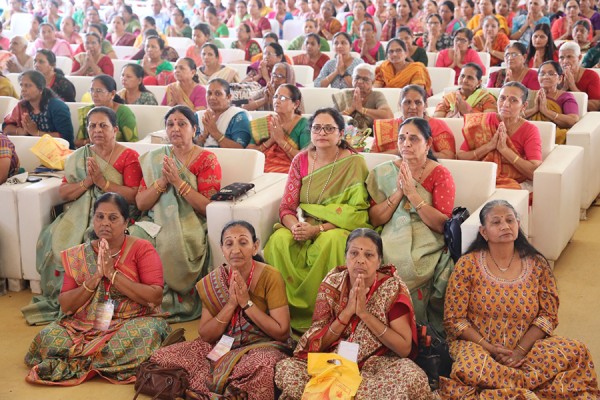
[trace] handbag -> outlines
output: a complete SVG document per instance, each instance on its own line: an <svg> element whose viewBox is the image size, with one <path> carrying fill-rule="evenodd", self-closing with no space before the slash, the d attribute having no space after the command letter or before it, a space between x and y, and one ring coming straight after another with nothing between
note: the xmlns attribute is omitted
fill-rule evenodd
<svg viewBox="0 0 600 400"><path fill-rule="evenodd" d="M455 207L452 212L452 216L444 224L444 240L450 254L454 262L456 263L462 254L461 225L470 215L469 211L464 207Z"/></svg>
<svg viewBox="0 0 600 400"><path fill-rule="evenodd" d="M152 400L162 399L163 400L170 400L179 397L185 397L185 392L189 385L188 373L184 369L176 367L164 367L150 361L146 361L139 366L136 375L136 381L134 386L135 392L134 400L136 400L140 393L145 395L152 396Z"/></svg>
<svg viewBox="0 0 600 400"><path fill-rule="evenodd" d="M211 196L211 200L216 201L229 201L234 200L243 194L254 188L255 185L251 183L247 183L235 182L220 189L220 191Z"/></svg>
<svg viewBox="0 0 600 400"><path fill-rule="evenodd" d="M452 361L449 352L447 341L433 329L426 325L418 325L417 330L419 349L415 362L420 368L424 370L427 375L429 384L432 390L437 390L439 387L439 376L449 377L451 371Z"/></svg>

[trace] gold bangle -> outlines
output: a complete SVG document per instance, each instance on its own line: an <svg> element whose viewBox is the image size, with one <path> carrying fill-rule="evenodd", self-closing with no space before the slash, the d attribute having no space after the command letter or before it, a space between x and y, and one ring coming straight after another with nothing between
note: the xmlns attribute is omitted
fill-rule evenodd
<svg viewBox="0 0 600 400"><path fill-rule="evenodd" d="M486 339L482 336L478 342L476 343L479 344L484 340Z"/></svg>
<svg viewBox="0 0 600 400"><path fill-rule="evenodd" d="M183 182L179 185L178 190L181 194L182 189L186 184L187 182L183 180L181 181Z"/></svg>
<svg viewBox="0 0 600 400"><path fill-rule="evenodd" d="M368 109L366 107L362 107L362 111L361 109L363 115L367 116Z"/></svg>
<svg viewBox="0 0 600 400"><path fill-rule="evenodd" d="M153 184L154 187L158 194L164 193L166 192L166 188L161 187L157 182L158 181L154 181Z"/></svg>
<svg viewBox="0 0 600 400"><path fill-rule="evenodd" d="M264 153L265 149L266 151L266 146L263 145L265 144L261 144L259 147L259 150Z"/></svg>
<svg viewBox="0 0 600 400"><path fill-rule="evenodd" d="M390 197L389 197L386 199L387 203L387 207L392 208L394 207L394 203L390 200Z"/></svg>
<svg viewBox="0 0 600 400"><path fill-rule="evenodd" d="M383 336L387 331L388 330L388 326L386 325L384 325L385 327L383 331L378 335L375 336L378 338L379 338Z"/></svg>
<svg viewBox="0 0 600 400"><path fill-rule="evenodd" d="M519 345L518 343L516 347L522 351L525 353L523 354L527 354L528 352L526 349L521 346L520 347L520 343Z"/></svg>
<svg viewBox="0 0 600 400"><path fill-rule="evenodd" d="M225 139L225 135L223 135L217 140L217 144L218 142L219 144Z"/></svg>
<svg viewBox="0 0 600 400"><path fill-rule="evenodd" d="M220 320L215 314L214 320L215 318L219 323L223 324L227 324L227 322L225 321Z"/></svg>
<svg viewBox="0 0 600 400"><path fill-rule="evenodd" d="M517 154L515 158L512 162L513 165L519 160L520 156L518 155Z"/></svg>
<svg viewBox="0 0 600 400"><path fill-rule="evenodd" d="M82 179L79 183L79 186L83 189L87 191L88 189L88 187L84 184L85 178L83 181Z"/></svg>
<svg viewBox="0 0 600 400"><path fill-rule="evenodd" d="M426 203L423 199L415 208L416 211L419 211Z"/></svg>
<svg viewBox="0 0 600 400"><path fill-rule="evenodd" d="M192 189L191 185L189 183L185 189L184 188L185 192L181 193L180 192L181 197L185 197Z"/></svg>
<svg viewBox="0 0 600 400"><path fill-rule="evenodd" d="M479 159L478 156L476 152L476 150L473 150L474 157L477 161Z"/></svg>
<svg viewBox="0 0 600 400"><path fill-rule="evenodd" d="M103 189L101 189L105 192L107 192L107 188L108 189L110 185L110 181L108 180L106 180L106 183Z"/></svg>
<svg viewBox="0 0 600 400"><path fill-rule="evenodd" d="M113 285L117 274L119 273L119 271L115 269L115 270L111 276L111 285Z"/></svg>
<svg viewBox="0 0 600 400"><path fill-rule="evenodd" d="M553 120L554 120L554 121L558 118L559 114L558 112L555 112L555 116Z"/></svg>
<svg viewBox="0 0 600 400"><path fill-rule="evenodd" d="M89 289L86 285L85 280L82 284L82 287L87 291L91 293L94 293L95 291L96 290Z"/></svg>
<svg viewBox="0 0 600 400"><path fill-rule="evenodd" d="M331 328L331 324L328 328L328 331L335 335L336 336L340 336L342 332L338 333L337 333Z"/></svg>

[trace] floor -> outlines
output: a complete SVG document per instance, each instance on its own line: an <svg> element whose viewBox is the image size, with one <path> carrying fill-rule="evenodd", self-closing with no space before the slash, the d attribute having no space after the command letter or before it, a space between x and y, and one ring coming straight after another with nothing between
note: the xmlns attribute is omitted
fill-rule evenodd
<svg viewBox="0 0 600 400"><path fill-rule="evenodd" d="M600 291L597 286L600 279L600 267L597 262L600 258L600 207L592 207L588 212L588 220L582 221L572 241L555 264L555 274L558 282L561 304L559 315L560 325L555 333L584 341L591 350L594 359L600 363L600 317L600 313L590 311L600 303ZM0 362L0 400L17 399L42 399L46 400L63 399L75 400L80 399L94 400L111 398L117 400L133 398L134 392L132 385L111 385L98 377L77 387L66 388L37 386L26 383L24 379L27 372L23 359L31 340L41 328L27 326L19 310L30 301L31 293L25 292L13 293L0 297L0 321L4 323L0 328L0 347L3 353ZM188 340L197 337L197 321L175 325L185 328ZM150 399L140 395L139 399Z"/></svg>

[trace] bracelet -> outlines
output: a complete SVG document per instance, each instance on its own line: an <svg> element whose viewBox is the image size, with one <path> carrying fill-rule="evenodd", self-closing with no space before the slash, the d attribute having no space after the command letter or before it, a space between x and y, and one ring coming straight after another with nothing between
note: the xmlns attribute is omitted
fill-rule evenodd
<svg viewBox="0 0 600 400"><path fill-rule="evenodd" d="M483 335L477 343L478 344L480 344L484 339Z"/></svg>
<svg viewBox="0 0 600 400"><path fill-rule="evenodd" d="M178 192L180 192L181 194L182 189L186 184L187 182L183 180L182 179L182 183L181 183L178 188Z"/></svg>
<svg viewBox="0 0 600 400"><path fill-rule="evenodd" d="M178 192L180 196L184 196L184 193L187 193L191 187L192 186L188 184L190 183L184 182L184 184L180 185L180 190L179 188Z"/></svg>
<svg viewBox="0 0 600 400"><path fill-rule="evenodd" d="M113 285L117 274L119 273L119 271L115 269L115 270L111 276L111 285Z"/></svg>
<svg viewBox="0 0 600 400"><path fill-rule="evenodd" d="M390 199L391 196L386 199L387 205L387 207L392 208L394 208L394 204Z"/></svg>
<svg viewBox="0 0 600 400"><path fill-rule="evenodd" d="M87 191L88 189L88 187L84 184L85 178L83 181L82 179L79 183L79 186L83 189Z"/></svg>
<svg viewBox="0 0 600 400"><path fill-rule="evenodd" d="M336 336L341 336L339 335L343 332L337 333L331 328L331 324L328 328L328 331L335 335Z"/></svg>
<svg viewBox="0 0 600 400"><path fill-rule="evenodd" d="M166 188L161 187L157 182L158 181L154 181L153 184L158 194L164 193L166 192Z"/></svg>
<svg viewBox="0 0 600 400"><path fill-rule="evenodd" d="M217 140L217 144L218 142L219 144L225 139L225 135L223 135Z"/></svg>
<svg viewBox="0 0 600 400"><path fill-rule="evenodd" d="M263 145L265 144L261 144L259 147L259 150L264 153L265 149L266 151L266 146Z"/></svg>
<svg viewBox="0 0 600 400"><path fill-rule="evenodd" d="M378 335L375 336L378 338L379 338L383 336L387 331L388 330L388 326L386 325L384 325L385 327L383 331Z"/></svg>
<svg viewBox="0 0 600 400"><path fill-rule="evenodd" d="M474 157L477 161L479 159L478 156L476 152L476 150L473 150Z"/></svg>
<svg viewBox="0 0 600 400"><path fill-rule="evenodd" d="M559 113L557 112L555 112L555 117L553 118L554 122L559 115Z"/></svg>
<svg viewBox="0 0 600 400"><path fill-rule="evenodd" d="M526 354L529 352L519 344L518 343L516 347L520 350L523 351L524 354Z"/></svg>
<svg viewBox="0 0 600 400"><path fill-rule="evenodd" d="M82 284L83 288L87 291L91 293L94 293L95 291L96 290L89 289L86 285L85 280Z"/></svg>
<svg viewBox="0 0 600 400"><path fill-rule="evenodd" d="M107 192L107 188L108 189L110 185L110 181L108 180L106 180L106 183L102 190L105 192Z"/></svg>
<svg viewBox="0 0 600 400"><path fill-rule="evenodd" d="M216 316L213 318L216 319L219 323L223 324L227 324L227 322L221 320Z"/></svg>
<svg viewBox="0 0 600 400"><path fill-rule="evenodd" d="M368 109L366 107L362 107L361 113L366 116L367 116Z"/></svg>
<svg viewBox="0 0 600 400"><path fill-rule="evenodd" d="M339 314L336 318L336 319L341 325L346 326L347 326L349 322L346 323L342 322L343 321L339 318Z"/></svg>
<svg viewBox="0 0 600 400"><path fill-rule="evenodd" d="M416 211L419 211L426 203L423 199L415 208Z"/></svg>
<svg viewBox="0 0 600 400"><path fill-rule="evenodd" d="M518 154L512 162L513 165L519 160L520 156Z"/></svg>
<svg viewBox="0 0 600 400"><path fill-rule="evenodd" d="M180 193L181 197L185 197L192 189L192 188L190 184L188 184L186 189L188 189L184 191L186 192Z"/></svg>

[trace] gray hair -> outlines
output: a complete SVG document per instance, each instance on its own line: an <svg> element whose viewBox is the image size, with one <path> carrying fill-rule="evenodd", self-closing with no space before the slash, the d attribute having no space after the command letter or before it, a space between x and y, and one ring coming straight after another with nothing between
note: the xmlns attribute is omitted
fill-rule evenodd
<svg viewBox="0 0 600 400"><path fill-rule="evenodd" d="M578 43L577 43L573 41L569 41L562 44L560 48L559 47L559 52L565 50L573 50L576 56L580 56L581 54L581 49Z"/></svg>
<svg viewBox="0 0 600 400"><path fill-rule="evenodd" d="M358 71L364 71L368 72L370 77L371 81L375 81L375 72L374 67L366 63L361 63L356 66L353 71L352 75L353 81L358 74Z"/></svg>

